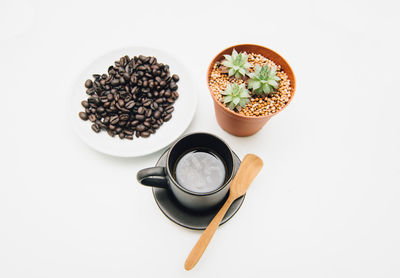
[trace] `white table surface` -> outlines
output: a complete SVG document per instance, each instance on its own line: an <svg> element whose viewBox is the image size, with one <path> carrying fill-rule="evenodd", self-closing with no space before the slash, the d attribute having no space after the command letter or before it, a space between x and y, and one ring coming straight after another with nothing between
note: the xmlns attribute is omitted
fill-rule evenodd
<svg viewBox="0 0 400 278"><path fill-rule="evenodd" d="M1 157L0 196L0 277L97 277L353 277L400 277L400 147L399 34L399 1L261 1L257 2L235 1L68 1L58 3L54 1L0 0ZM184 260L201 233L180 227L169 221L156 206L150 189L139 185L135 178L136 172L155 163L160 153L133 159L122 159L99 154L83 144L71 130L67 114L72 85L79 72L95 58L113 49L137 45L144 45L162 49L181 59L192 75L199 98L197 113L188 131L207 131L223 137L242 158L247 153L256 153L264 159L265 167L250 188L244 204L236 216L219 229L201 261L189 274L183 268ZM205 76L208 63L221 49L237 43L257 43L274 49L288 60L297 76L297 91L293 101L286 110L271 120L264 129L252 137L238 138L223 132L216 123L211 99L206 88Z"/></svg>

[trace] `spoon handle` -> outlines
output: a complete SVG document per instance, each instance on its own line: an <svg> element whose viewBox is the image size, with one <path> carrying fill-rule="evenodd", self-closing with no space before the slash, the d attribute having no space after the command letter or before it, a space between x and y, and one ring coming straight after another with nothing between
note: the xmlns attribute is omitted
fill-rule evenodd
<svg viewBox="0 0 400 278"><path fill-rule="evenodd" d="M184 266L186 270L191 270L197 263L200 259L212 238L219 225L227 211L235 199L230 194L228 198L222 207L210 223L197 242L191 251L186 260Z"/></svg>

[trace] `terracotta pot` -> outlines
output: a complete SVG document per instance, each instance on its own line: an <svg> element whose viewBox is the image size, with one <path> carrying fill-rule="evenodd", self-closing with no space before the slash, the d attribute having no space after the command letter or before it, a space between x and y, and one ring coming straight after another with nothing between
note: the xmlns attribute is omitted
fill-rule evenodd
<svg viewBox="0 0 400 278"><path fill-rule="evenodd" d="M290 102L293 98L296 86L294 74L291 68L284 58L272 50L262 46L251 44L242 44L230 47L220 52L211 62L208 69L207 78L207 84L211 95L214 102L215 112L218 124L226 131L231 134L238 136L249 136L259 131L267 122L270 118L284 109ZM248 53L253 53L260 54L278 64L289 77L291 85L291 96L287 104L281 109L273 114L266 116L246 116L236 113L228 108L222 103L216 99L209 86L209 80L214 64L218 61L224 59L223 55L227 54L231 54L233 49L239 52L244 51Z"/></svg>

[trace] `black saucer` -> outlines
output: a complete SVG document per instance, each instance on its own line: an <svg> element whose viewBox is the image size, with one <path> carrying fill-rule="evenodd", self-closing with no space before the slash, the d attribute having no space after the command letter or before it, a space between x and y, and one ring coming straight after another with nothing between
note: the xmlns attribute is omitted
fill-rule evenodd
<svg viewBox="0 0 400 278"><path fill-rule="evenodd" d="M170 191L166 189L153 187L152 189L155 200L160 209L164 214L168 218L175 223L187 228L197 230L204 230L217 213L224 202L218 207L209 211L203 212L194 212L182 206L175 198ZM245 196L243 196L234 201L234 202L228 210L221 222L221 225L228 221L240 208L244 200ZM167 150L160 158L155 166L166 166L166 158ZM236 173L241 162L238 156L234 152L234 173Z"/></svg>

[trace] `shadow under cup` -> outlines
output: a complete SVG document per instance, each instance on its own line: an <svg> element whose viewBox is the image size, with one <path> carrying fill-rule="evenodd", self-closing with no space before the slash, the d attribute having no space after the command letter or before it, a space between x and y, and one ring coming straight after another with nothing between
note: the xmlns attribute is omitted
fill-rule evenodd
<svg viewBox="0 0 400 278"><path fill-rule="evenodd" d="M229 184L233 177L234 162L233 157L233 153L226 143L214 135L206 133L194 133L184 136L179 140L168 150L167 157L167 164L165 168L157 167L144 169L138 172L138 180L141 184L149 186L163 187L171 191L180 204L192 210L201 211L211 209L220 204L225 198L229 190ZM208 192L197 192L184 187L178 183L174 176L174 168L181 157L189 151L194 150L205 150L209 150L217 155L225 165L225 180L223 184L215 190ZM158 180L156 175L151 175L152 171L158 173ZM166 182L160 184L160 178ZM158 171L153 170L158 169Z"/></svg>

